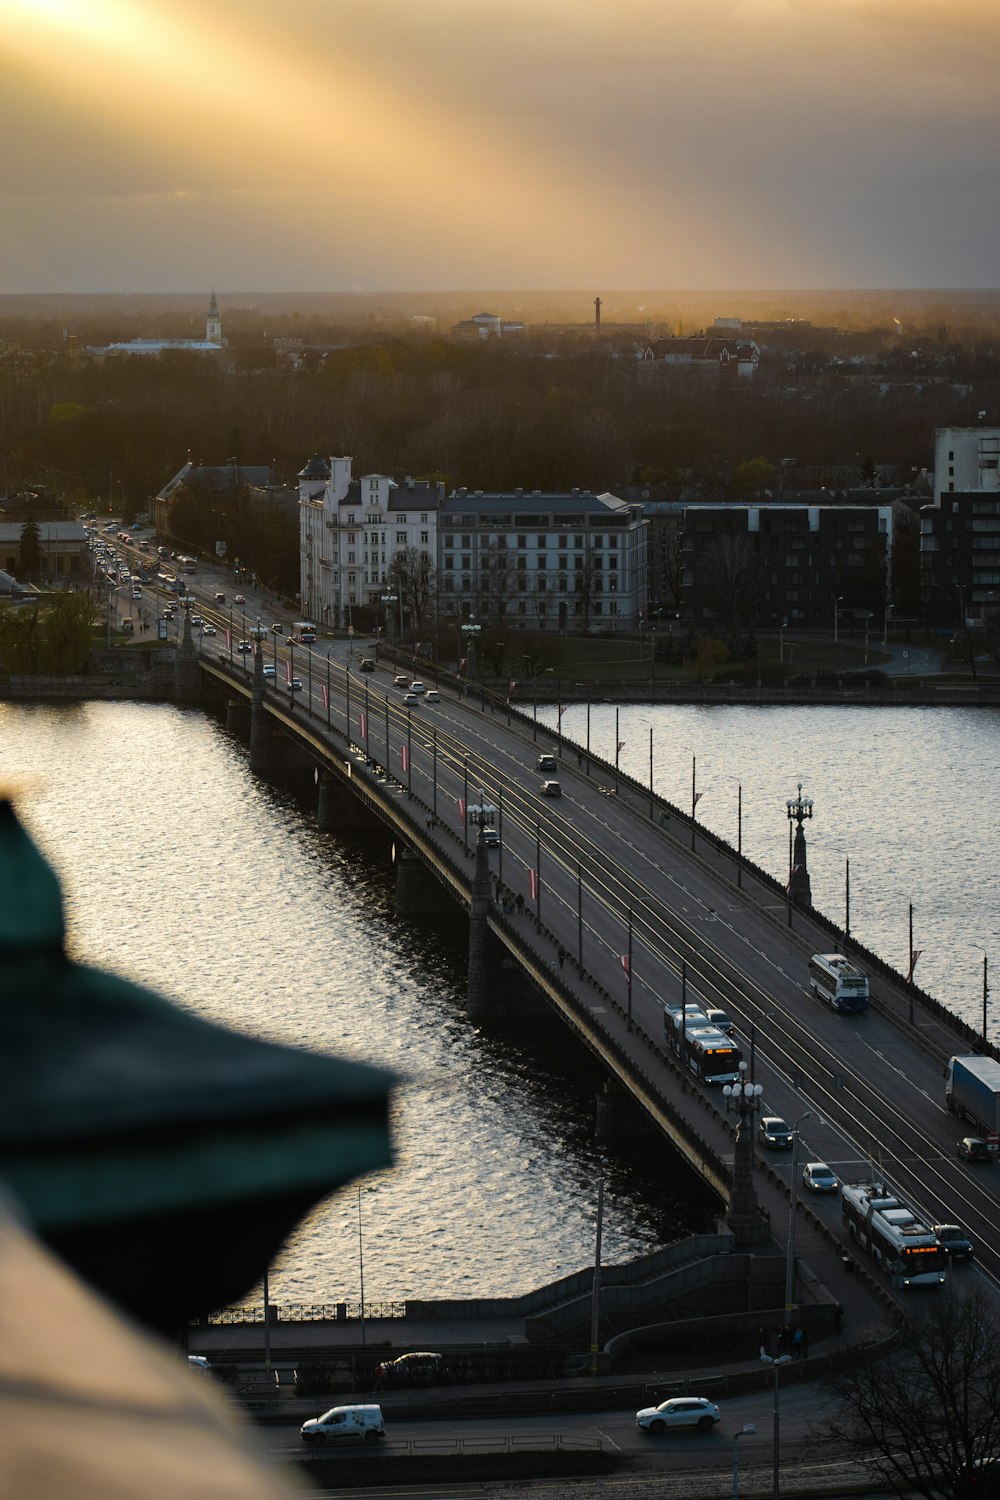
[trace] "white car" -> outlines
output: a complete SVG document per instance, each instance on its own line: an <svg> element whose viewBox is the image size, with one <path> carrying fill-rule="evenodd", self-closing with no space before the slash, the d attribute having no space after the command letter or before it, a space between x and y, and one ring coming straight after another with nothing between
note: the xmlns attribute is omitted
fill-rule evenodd
<svg viewBox="0 0 1000 1500"><path fill-rule="evenodd" d="M416 693L411 690L407 690L403 695L402 702L405 706L415 706L419 705L420 700Z"/></svg>
<svg viewBox="0 0 1000 1500"><path fill-rule="evenodd" d="M424 697L426 703L435 703L440 702L440 694L438 690L432 688L426 690Z"/></svg>
<svg viewBox="0 0 1000 1500"><path fill-rule="evenodd" d="M203 636L213 636L217 634L216 627L210 623L204 623L201 628Z"/></svg>
<svg viewBox="0 0 1000 1500"><path fill-rule="evenodd" d="M419 680L413 680L410 684L409 692L416 694L425 694L427 690L424 683Z"/></svg>
<svg viewBox="0 0 1000 1500"><path fill-rule="evenodd" d="M276 679L276 667L273 665L264 665L262 669L262 674L265 679Z"/></svg>
<svg viewBox="0 0 1000 1500"><path fill-rule="evenodd" d="M334 1442L374 1444L385 1436L382 1412L378 1405L354 1405L333 1408L317 1419L311 1419L302 1424L300 1431L302 1440L308 1444Z"/></svg>
<svg viewBox="0 0 1000 1500"><path fill-rule="evenodd" d="M641 1409L636 1414L636 1425L641 1429L655 1435L674 1429L695 1427L700 1430L707 1431L720 1421L721 1413L718 1407L706 1398L688 1396L671 1398L654 1407Z"/></svg>

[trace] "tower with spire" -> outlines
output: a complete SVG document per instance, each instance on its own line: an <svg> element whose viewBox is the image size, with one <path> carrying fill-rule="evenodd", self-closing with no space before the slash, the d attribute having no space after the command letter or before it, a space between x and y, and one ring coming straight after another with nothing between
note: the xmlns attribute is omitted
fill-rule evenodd
<svg viewBox="0 0 1000 1500"><path fill-rule="evenodd" d="M206 329L205 336L206 342L222 345L223 341L221 319L219 312L216 294L214 289L211 294L210 303L206 319Z"/></svg>

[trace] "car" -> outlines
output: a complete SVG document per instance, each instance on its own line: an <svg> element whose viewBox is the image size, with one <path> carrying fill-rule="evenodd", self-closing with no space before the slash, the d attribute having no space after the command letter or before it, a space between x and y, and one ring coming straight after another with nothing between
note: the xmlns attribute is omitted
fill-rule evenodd
<svg viewBox="0 0 1000 1500"><path fill-rule="evenodd" d="M432 688L426 690L424 697L425 703L436 703L440 702L440 694L438 690Z"/></svg>
<svg viewBox="0 0 1000 1500"><path fill-rule="evenodd" d="M187 1359L189 1368L202 1374L211 1374L211 1366L209 1360L204 1356L188 1354Z"/></svg>
<svg viewBox="0 0 1000 1500"><path fill-rule="evenodd" d="M420 698L412 690L407 690L403 695L402 701L405 706L418 706L420 702Z"/></svg>
<svg viewBox="0 0 1000 1500"><path fill-rule="evenodd" d="M234 603L239 604L244 604L246 601L244 594L239 593L234 596Z"/></svg>
<svg viewBox="0 0 1000 1500"><path fill-rule="evenodd" d="M768 1115L761 1118L758 1127L758 1140L766 1147L773 1149L791 1149L794 1138L794 1133L792 1129L782 1118Z"/></svg>
<svg viewBox="0 0 1000 1500"><path fill-rule="evenodd" d="M293 676L287 685L292 692L302 691L304 686L300 677Z"/></svg>
<svg viewBox="0 0 1000 1500"><path fill-rule="evenodd" d="M540 788L540 795L548 797L561 797L561 783L557 780L549 779L542 781Z"/></svg>
<svg viewBox="0 0 1000 1500"><path fill-rule="evenodd" d="M381 1408L377 1405L335 1406L319 1418L307 1420L300 1429L300 1435L303 1442L310 1444L334 1442L373 1444L386 1436Z"/></svg>
<svg viewBox="0 0 1000 1500"><path fill-rule="evenodd" d="M385 1385L398 1386L416 1384L430 1384L441 1380L445 1367L445 1359L442 1353L424 1351L414 1351L380 1364L376 1371L376 1380Z"/></svg>
<svg viewBox="0 0 1000 1500"><path fill-rule="evenodd" d="M280 622L274 622L271 626L271 632L275 634L284 634L284 625Z"/></svg>
<svg viewBox="0 0 1000 1500"><path fill-rule="evenodd" d="M957 1142L957 1153L959 1157L968 1162L981 1163L988 1163L992 1160L988 1145L984 1139L968 1136Z"/></svg>
<svg viewBox="0 0 1000 1500"><path fill-rule="evenodd" d="M217 633L216 627L210 623L205 623L201 626L202 636L215 636Z"/></svg>
<svg viewBox="0 0 1000 1500"><path fill-rule="evenodd" d="M359 671L366 673L370 673L376 671L376 665L373 659L367 658L362 658L359 665Z"/></svg>
<svg viewBox="0 0 1000 1500"><path fill-rule="evenodd" d="M838 1191L840 1185L839 1180L831 1168L822 1162L810 1162L803 1167L802 1178L803 1185L811 1191L817 1193L832 1193Z"/></svg>
<svg viewBox="0 0 1000 1500"><path fill-rule="evenodd" d="M407 674L397 674L393 679L393 685L398 688L409 689L411 680Z"/></svg>
<svg viewBox="0 0 1000 1500"><path fill-rule="evenodd" d="M236 649L240 652L246 653L252 651L252 643L248 640L240 640Z"/></svg>
<svg viewBox="0 0 1000 1500"><path fill-rule="evenodd" d="M939 1243L944 1250L948 1259L957 1261L966 1260L971 1262L974 1258L974 1247L968 1234L959 1224L933 1224L933 1230Z"/></svg>
<svg viewBox="0 0 1000 1500"><path fill-rule="evenodd" d="M262 672L263 677L267 679L276 679L276 666L268 664L270 665L263 665Z"/></svg>
<svg viewBox="0 0 1000 1500"><path fill-rule="evenodd" d="M546 753L538 756L536 762L536 770L540 772L547 771L556 771L558 768L556 758L551 754Z"/></svg>
<svg viewBox="0 0 1000 1500"><path fill-rule="evenodd" d="M421 680L415 679L410 684L410 691L413 693L422 695L426 693L426 686Z"/></svg>
<svg viewBox="0 0 1000 1500"><path fill-rule="evenodd" d="M683 1396L667 1399L655 1407L643 1408L636 1413L636 1425L642 1430L654 1435L662 1434L670 1430L694 1427L703 1431L710 1431L721 1419L721 1412L718 1406L706 1398L694 1396Z"/></svg>
<svg viewBox="0 0 1000 1500"><path fill-rule="evenodd" d="M705 1014L709 1023L728 1035L732 1034L735 1028L732 1020L724 1010L717 1008L707 1008Z"/></svg>
<svg viewBox="0 0 1000 1500"><path fill-rule="evenodd" d="M165 620L172 620L176 618L177 612L175 607L165 607L161 612L161 618Z"/></svg>
<svg viewBox="0 0 1000 1500"><path fill-rule="evenodd" d="M203 616L199 613L191 613L191 623L192 627L200 627L204 625L204 621Z"/></svg>
<svg viewBox="0 0 1000 1500"><path fill-rule="evenodd" d="M501 842L499 831L495 828L487 827L482 830L482 838L484 845L490 848L500 847Z"/></svg>
<svg viewBox="0 0 1000 1500"><path fill-rule="evenodd" d="M219 604L224 604L226 601L226 597L224 591L217 591L214 595L214 601Z"/></svg>

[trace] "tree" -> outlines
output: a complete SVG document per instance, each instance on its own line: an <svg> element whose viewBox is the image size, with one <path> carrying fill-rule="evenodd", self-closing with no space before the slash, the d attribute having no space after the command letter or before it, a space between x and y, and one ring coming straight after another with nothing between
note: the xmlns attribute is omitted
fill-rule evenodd
<svg viewBox="0 0 1000 1500"><path fill-rule="evenodd" d="M706 551L704 569L705 597L722 621L737 635L752 616L763 587L763 575L760 557L746 537L738 535L720 535Z"/></svg>
<svg viewBox="0 0 1000 1500"><path fill-rule="evenodd" d="M924 1305L917 1304L902 1325L900 1340L895 1351L861 1365L831 1383L840 1407L824 1425L827 1435L844 1444L877 1481L899 1495L919 1495L928 1500L965 1500L998 1492L984 1484L984 1461L1000 1455L1000 1318L984 1288L974 1287L964 1293L933 1294Z"/></svg>
<svg viewBox="0 0 1000 1500"><path fill-rule="evenodd" d="M23 576L28 579L37 579L41 573L42 555L39 524L32 520L27 520L22 527L20 535L20 568Z"/></svg>
<svg viewBox="0 0 1000 1500"><path fill-rule="evenodd" d="M387 587L389 591L396 593L401 603L401 611L409 620L412 628L417 629L433 617L436 591L436 574L428 553L412 545L399 549L394 555L387 571Z"/></svg>

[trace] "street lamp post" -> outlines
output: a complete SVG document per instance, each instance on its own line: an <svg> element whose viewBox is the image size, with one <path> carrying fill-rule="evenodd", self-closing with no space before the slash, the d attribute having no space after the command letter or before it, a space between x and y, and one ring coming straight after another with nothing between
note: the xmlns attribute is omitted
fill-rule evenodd
<svg viewBox="0 0 1000 1500"><path fill-rule="evenodd" d="M475 642L481 632L481 626L475 622L475 615L470 615L469 620L461 626L461 630L466 640L467 674L470 681L474 680L475 670Z"/></svg>
<svg viewBox="0 0 1000 1500"><path fill-rule="evenodd" d="M836 646L838 642L839 612L839 605L843 600L843 596L838 596L834 604L834 645Z"/></svg>
<svg viewBox="0 0 1000 1500"><path fill-rule="evenodd" d="M385 629L390 645L395 645L395 618L391 611L391 607L397 603L398 595L391 593L381 596L380 601L385 608Z"/></svg>
<svg viewBox="0 0 1000 1500"><path fill-rule="evenodd" d="M751 1436L756 1434L757 1430L756 1425L752 1423L747 1423L733 1434L733 1471L732 1500L739 1500L739 1439L744 1436Z"/></svg>
<svg viewBox="0 0 1000 1500"><path fill-rule="evenodd" d="M780 1500L780 1391L779 1380L781 1367L790 1362L791 1356L787 1354L771 1356L762 1351L760 1355L761 1362L772 1367L774 1379L773 1386L773 1500Z"/></svg>
<svg viewBox="0 0 1000 1500"><path fill-rule="evenodd" d="M813 1113L808 1109L795 1123L792 1134L791 1180L790 1185L788 1233L787 1238L785 1288L785 1324L790 1326L794 1304L795 1258L795 1237L798 1179L797 1174L799 1135L800 1127Z"/></svg>
<svg viewBox="0 0 1000 1500"><path fill-rule="evenodd" d="M791 903L797 902L807 906L811 905L811 886L807 868L805 836L803 830L803 822L813 816L813 799L803 798L801 782L797 791L797 798L786 800L786 809L789 822L790 843L793 844L788 883L789 923L791 919ZM795 826L794 839L792 833L793 822Z"/></svg>
<svg viewBox="0 0 1000 1500"><path fill-rule="evenodd" d="M754 1165L753 1142L754 1116L761 1103L764 1086L750 1082L748 1075L748 1064L742 1059L738 1067L739 1077L737 1083L724 1085L722 1092L727 1101L727 1108L735 1108L738 1117L730 1199L727 1220L734 1233L737 1246L742 1249L769 1239L768 1225L760 1213L753 1180ZM685 1000L686 969L682 963L682 1027L686 1021Z"/></svg>

